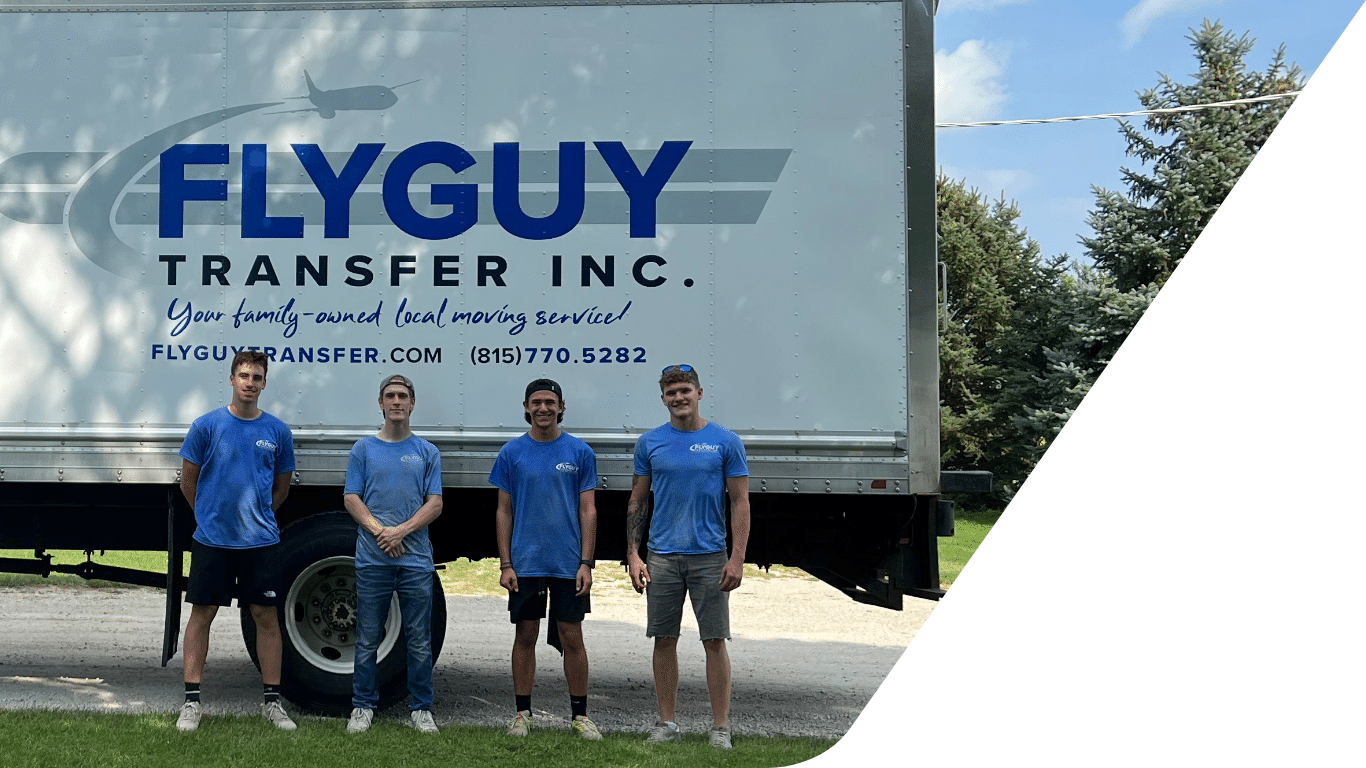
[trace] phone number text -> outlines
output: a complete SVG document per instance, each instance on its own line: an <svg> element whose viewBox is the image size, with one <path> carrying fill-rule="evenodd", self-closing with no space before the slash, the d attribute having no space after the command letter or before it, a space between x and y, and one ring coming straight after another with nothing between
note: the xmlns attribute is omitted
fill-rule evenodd
<svg viewBox="0 0 1366 768"><path fill-rule="evenodd" d="M585 347L574 349L559 347L502 347L496 348L475 346L470 349L471 365L498 364L518 365L525 364L578 364L630 364L647 362L647 353L644 347Z"/></svg>

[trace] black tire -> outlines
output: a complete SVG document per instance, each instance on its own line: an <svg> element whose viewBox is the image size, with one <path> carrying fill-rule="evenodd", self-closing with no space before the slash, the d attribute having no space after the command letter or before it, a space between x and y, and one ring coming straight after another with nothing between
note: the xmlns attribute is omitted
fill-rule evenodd
<svg viewBox="0 0 1366 768"><path fill-rule="evenodd" d="M346 512L329 512L302 518L281 531L282 580L285 592L279 612L283 650L282 687L285 696L300 708L316 714L346 716L351 711L355 613L354 558L357 526ZM406 699L406 648L395 597L379 651L380 709ZM447 614L444 596L438 576L433 574L432 628L431 635L434 662L443 648ZM241 625L248 653L258 668L255 624L247 607L241 608Z"/></svg>

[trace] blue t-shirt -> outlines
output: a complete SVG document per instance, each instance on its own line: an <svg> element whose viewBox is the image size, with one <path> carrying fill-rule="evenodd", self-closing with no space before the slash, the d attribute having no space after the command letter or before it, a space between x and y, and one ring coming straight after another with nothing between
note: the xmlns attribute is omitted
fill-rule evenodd
<svg viewBox="0 0 1366 768"><path fill-rule="evenodd" d="M279 542L279 529L271 506L274 481L277 475L293 472L295 468L294 446L289 428L280 419L263 412L254 420L240 419L225 406L199 417L193 422L179 453L181 457L200 467L195 503L196 530L193 537L202 543L220 548L241 549L268 546Z"/></svg>
<svg viewBox="0 0 1366 768"><path fill-rule="evenodd" d="M519 577L537 577L576 578L582 555L582 535L579 516L579 497L582 492L595 488L598 481L595 454L585 442L562 431L558 438L549 442L539 442L525 434L505 444L499 453L489 477L490 483L511 495L513 511L511 554L514 569Z"/></svg>
<svg viewBox="0 0 1366 768"><path fill-rule="evenodd" d="M433 444L413 434L401 442L387 442L375 436L363 438L353 446L348 464L344 494L357 494L377 521L388 528L410 520L430 495L441 496L442 490L440 454ZM384 565L434 572L432 547L426 526L404 537L404 553L395 559L384 553L370 533L359 527L355 555L357 567Z"/></svg>
<svg viewBox="0 0 1366 768"><path fill-rule="evenodd" d="M649 551L661 554L705 554L726 551L725 492L727 478L749 476L743 444L736 434L710 421L699 430L689 432L678 429L667 423L642 435L635 446L633 474L650 477L655 500L648 544Z"/></svg>

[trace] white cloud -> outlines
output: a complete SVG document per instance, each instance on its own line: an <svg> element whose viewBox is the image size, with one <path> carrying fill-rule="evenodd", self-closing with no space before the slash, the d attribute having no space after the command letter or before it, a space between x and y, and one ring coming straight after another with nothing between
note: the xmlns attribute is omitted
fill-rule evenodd
<svg viewBox="0 0 1366 768"><path fill-rule="evenodd" d="M1142 0L1130 9L1119 23L1119 28L1123 38L1122 47L1127 50L1133 48L1152 25L1162 17L1184 12L1191 12L1219 4L1223 0Z"/></svg>
<svg viewBox="0 0 1366 768"><path fill-rule="evenodd" d="M941 0L936 14L943 14L961 11L988 10L1003 6L1022 4L1030 0Z"/></svg>
<svg viewBox="0 0 1366 768"><path fill-rule="evenodd" d="M1004 193L1007 199L1012 199L1034 184L1034 176L1027 171L1015 169L994 169L984 172L982 177L984 189L996 191L995 195L989 195L994 198Z"/></svg>
<svg viewBox="0 0 1366 768"><path fill-rule="evenodd" d="M999 168L977 168L965 169L954 166L941 165L938 172L952 181L965 181L968 188L986 197L988 201L994 201L1004 195L1008 201L1016 200L1030 188L1034 186L1036 181L1035 176L1026 170Z"/></svg>
<svg viewBox="0 0 1366 768"><path fill-rule="evenodd" d="M936 119L940 122L967 122L995 118L998 110L1008 98L1003 80L1008 54L1004 48L981 40L967 40L951 53L936 50L935 57L936 82L935 87Z"/></svg>

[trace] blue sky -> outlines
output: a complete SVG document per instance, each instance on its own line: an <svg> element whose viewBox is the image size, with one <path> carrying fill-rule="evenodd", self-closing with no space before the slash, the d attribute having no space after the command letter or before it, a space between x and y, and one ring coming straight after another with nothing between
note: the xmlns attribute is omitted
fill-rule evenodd
<svg viewBox="0 0 1366 768"><path fill-rule="evenodd" d="M1155 86L1160 72L1187 83L1197 68L1187 34L1205 18L1216 19L1238 34L1249 31L1258 43L1247 61L1251 69L1264 69L1277 45L1285 43L1288 57L1311 76L1363 3L1356 0L941 0L936 20L937 122L1040 118L1139 110L1138 91ZM1084 255L1078 237L1092 234L1084 221L1093 204L1092 184L1121 191L1120 167L1139 168L1138 159L1125 156L1125 144L1113 119L1064 124L937 129L938 162L942 171L993 198L1003 194L1019 203L1020 223L1039 244L1044 257L1066 252L1075 258Z"/></svg>

